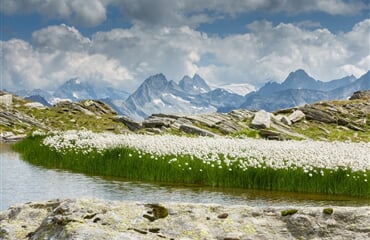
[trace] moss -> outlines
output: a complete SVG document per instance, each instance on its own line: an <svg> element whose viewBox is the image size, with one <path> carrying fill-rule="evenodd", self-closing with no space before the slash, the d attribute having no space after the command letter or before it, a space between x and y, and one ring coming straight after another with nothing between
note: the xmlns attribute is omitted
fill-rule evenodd
<svg viewBox="0 0 370 240"><path fill-rule="evenodd" d="M251 138L257 138L259 135L259 131L254 129L245 128L237 132L232 135L234 137L241 137L245 136Z"/></svg>
<svg viewBox="0 0 370 240"><path fill-rule="evenodd" d="M296 209L288 209L286 210L281 211L281 215L284 216L293 215L299 211Z"/></svg>
<svg viewBox="0 0 370 240"><path fill-rule="evenodd" d="M333 212L333 208L324 208L323 211L324 214L331 215Z"/></svg>

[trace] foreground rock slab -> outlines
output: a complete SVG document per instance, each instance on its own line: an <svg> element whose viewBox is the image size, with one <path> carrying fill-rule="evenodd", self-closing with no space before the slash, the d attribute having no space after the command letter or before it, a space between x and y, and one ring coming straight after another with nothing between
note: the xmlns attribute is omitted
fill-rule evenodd
<svg viewBox="0 0 370 240"><path fill-rule="evenodd" d="M157 203L117 202L92 199L83 199L71 200L54 200L46 202L29 203L12 207L5 211L0 213L0 239L370 239L370 207L335 207L331 209L324 209L320 207L299 207L295 209L280 207L269 208L242 206L227 206L203 204L168 203Z"/></svg>

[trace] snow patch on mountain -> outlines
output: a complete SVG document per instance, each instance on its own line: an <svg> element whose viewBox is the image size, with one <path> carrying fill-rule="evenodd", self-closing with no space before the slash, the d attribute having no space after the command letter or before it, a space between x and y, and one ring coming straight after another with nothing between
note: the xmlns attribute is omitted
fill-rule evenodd
<svg viewBox="0 0 370 240"><path fill-rule="evenodd" d="M217 88L221 88L226 90L227 91L231 93L237 94L243 96L251 92L256 91L256 89L253 85L246 83L237 83L235 84L230 84L218 86Z"/></svg>

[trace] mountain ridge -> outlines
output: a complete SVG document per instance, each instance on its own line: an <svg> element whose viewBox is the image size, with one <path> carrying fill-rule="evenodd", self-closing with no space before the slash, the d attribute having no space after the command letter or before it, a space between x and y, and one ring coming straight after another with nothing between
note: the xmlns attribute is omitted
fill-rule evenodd
<svg viewBox="0 0 370 240"><path fill-rule="evenodd" d="M76 78L72 78L57 88L54 93L39 89L18 91L17 94L23 97L32 97L34 101L44 104L48 102L52 104L65 100L76 101L87 99L101 100L108 104L120 114L129 116L137 120L141 120L155 113L180 113L228 112L233 109L242 108L258 110L263 109L270 111L314 102L316 101L348 98L354 91L370 89L370 71L357 79L352 75L326 82L314 79L301 68L290 73L282 83L269 82L257 90L246 84L232 84L215 87L210 87L202 77L196 74L192 77L186 75L177 83L172 80L168 80L163 73L153 75L144 80L132 95L124 91L114 89L112 85L104 81L83 82ZM242 91L249 92L244 96L240 95Z"/></svg>

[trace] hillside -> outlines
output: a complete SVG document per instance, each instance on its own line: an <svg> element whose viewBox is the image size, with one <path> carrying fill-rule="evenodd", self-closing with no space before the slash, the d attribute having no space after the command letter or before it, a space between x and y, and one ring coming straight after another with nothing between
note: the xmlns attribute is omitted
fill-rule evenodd
<svg viewBox="0 0 370 240"><path fill-rule="evenodd" d="M1 139L5 141L17 140L38 129L44 131L79 129L86 129L94 131L110 131L118 133L133 132L147 134L157 134L196 135L216 137L222 135L227 135L235 137L246 137L263 138L279 140L296 139L302 139L354 141L370 142L370 91L364 91L355 93L349 100L323 101L297 107L280 110L270 113L262 110L257 112L243 109L234 110L228 113L180 114L154 114L141 122L137 122L126 116L120 116L105 103L94 100L86 100L79 102L61 102L48 108L4 92L0 92L0 123Z"/></svg>

